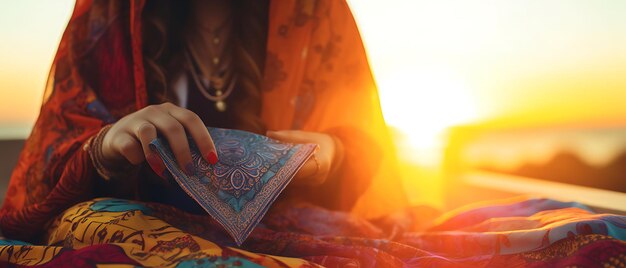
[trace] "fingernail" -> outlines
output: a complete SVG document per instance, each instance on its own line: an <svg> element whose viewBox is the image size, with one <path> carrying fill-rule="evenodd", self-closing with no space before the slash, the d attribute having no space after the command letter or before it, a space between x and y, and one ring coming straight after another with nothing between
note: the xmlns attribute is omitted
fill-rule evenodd
<svg viewBox="0 0 626 268"><path fill-rule="evenodd" d="M218 161L218 160L217 156L215 152L209 152L209 154L207 156L207 160L208 160L210 164L215 165Z"/></svg>
<svg viewBox="0 0 626 268"><path fill-rule="evenodd" d="M150 153L147 158L148 163L153 170L154 172L160 176L165 173L165 166L161 159L160 159L156 153Z"/></svg>
<svg viewBox="0 0 626 268"><path fill-rule="evenodd" d="M188 175L192 176L196 174L196 170L193 164L190 162L185 165L185 169L187 174Z"/></svg>

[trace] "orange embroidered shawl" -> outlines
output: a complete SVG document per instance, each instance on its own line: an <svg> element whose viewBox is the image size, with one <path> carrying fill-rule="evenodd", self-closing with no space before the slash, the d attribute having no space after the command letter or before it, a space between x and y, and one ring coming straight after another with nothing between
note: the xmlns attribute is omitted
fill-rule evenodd
<svg viewBox="0 0 626 268"><path fill-rule="evenodd" d="M262 118L270 130L295 129L332 133L344 142L345 152L344 170L341 179L316 188L302 189L303 194L331 208L350 209L355 213L371 217L402 207L405 203L402 187L395 170L393 147L382 117L377 91L358 30L346 2L333 0L288 0L270 2L269 29L264 79ZM45 231L45 224L64 210L79 202L94 198L95 173L88 155L81 148L86 140L98 132L101 127L148 105L142 56L141 15L145 0L119 1L77 0L74 12L64 33L51 69L40 115L20 157L19 162L12 175L6 198L0 213L0 228L7 237L28 240ZM333 196L323 195L331 188L340 190Z"/></svg>

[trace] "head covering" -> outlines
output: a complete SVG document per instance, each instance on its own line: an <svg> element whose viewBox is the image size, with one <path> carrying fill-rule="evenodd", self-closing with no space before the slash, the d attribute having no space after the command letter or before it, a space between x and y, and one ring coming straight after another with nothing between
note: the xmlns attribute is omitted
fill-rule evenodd
<svg viewBox="0 0 626 268"><path fill-rule="evenodd" d="M330 180L322 186L308 188L306 194L332 208L349 209L358 214L373 217L404 206L406 202L398 175L395 170L395 154L383 120L376 88L355 22L345 1L325 0L270 1L267 53L262 96L262 119L270 130L297 129L333 134L341 140L345 148L344 166L340 180ZM42 232L45 224L61 212L74 204L94 197L94 189L99 183L87 153L81 149L86 141L103 127L130 113L149 105L142 56L141 14L145 4L143 0L119 1L93 0L77 0L72 16L64 33L51 69L40 114L12 175L5 201L0 212L0 227L5 235L12 238L29 239Z"/></svg>

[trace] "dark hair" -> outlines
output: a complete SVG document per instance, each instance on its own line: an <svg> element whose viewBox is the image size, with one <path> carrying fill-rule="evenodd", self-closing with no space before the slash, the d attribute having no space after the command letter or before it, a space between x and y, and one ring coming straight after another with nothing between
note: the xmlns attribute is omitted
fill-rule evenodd
<svg viewBox="0 0 626 268"><path fill-rule="evenodd" d="M265 133L265 126L259 117L261 110L261 89L263 69L265 60L267 29L266 24L268 17L267 1L253 0L232 0L233 10L233 66L238 78L235 93L228 99L234 108L227 111L233 113L236 122L232 122L232 127L258 133ZM178 72L184 68L185 29L191 22L190 1L161 1L153 0L147 2L142 15L143 25L143 47L145 76L150 103L177 102L176 96L170 86L169 79Z"/></svg>

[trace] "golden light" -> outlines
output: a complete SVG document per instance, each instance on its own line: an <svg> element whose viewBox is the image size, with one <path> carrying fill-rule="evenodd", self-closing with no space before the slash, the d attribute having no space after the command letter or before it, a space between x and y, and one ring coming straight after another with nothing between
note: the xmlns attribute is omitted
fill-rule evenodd
<svg viewBox="0 0 626 268"><path fill-rule="evenodd" d="M439 1L417 0L413 1L397 0L348 0L357 21L379 89L385 119L393 127L406 190L414 204L427 203L437 206L441 204L444 193L441 159L445 149L453 148L445 139L446 130L457 125L471 124L475 127L496 127L513 128L575 124L588 128L595 124L626 124L626 74L626 18L626 1L553 0L549 1L496 1L490 0L468 1L444 0ZM552 146L525 146L524 150L537 149L542 156L556 149ZM510 160L515 164L518 159L487 154L488 161ZM594 142L593 148L600 148Z"/></svg>
<svg viewBox="0 0 626 268"><path fill-rule="evenodd" d="M626 125L626 48L626 1L615 0L605 1L573 0L529 1L385 0L348 0L360 30L379 89L384 118L395 131L400 158L409 169L419 166L421 174L415 175L415 170L404 172L408 183L425 183L408 189L422 189L413 196L432 196L432 188L439 187L435 169L443 152L445 133L448 128L461 124L520 126L574 124L589 128L593 125ZM0 138L24 138L29 132L38 112L46 76L60 37L71 11L74 0L58 0L52 1L22 0L9 2L0 9L0 73ZM600 151L597 155L605 155L595 142L588 147ZM498 156L485 156L497 160L506 159ZM550 150L549 146L542 146L540 150Z"/></svg>
<svg viewBox="0 0 626 268"><path fill-rule="evenodd" d="M73 8L74 0L63 0L47 1L26 0L22 1L6 1L0 10L0 35L2 39L0 43L0 138L25 138L30 131L39 112L44 88L50 66L62 34Z"/></svg>
<svg viewBox="0 0 626 268"><path fill-rule="evenodd" d="M477 118L476 100L471 95L466 82L458 75L445 68L435 68L431 66L429 69L420 69L409 68L403 71L398 71L386 76L381 76L377 79L379 87L393 90L381 91L381 103L384 110L386 120L389 125L399 130L407 137L408 146L402 158L411 159L423 164L437 162L443 143L442 136L448 127L469 122Z"/></svg>
<svg viewBox="0 0 626 268"><path fill-rule="evenodd" d="M438 146L441 131L458 124L494 122L510 126L573 123L588 125L602 121L626 123L626 109L621 108L626 101L626 49L626 20L623 15L626 10L626 1L595 2L586 0L522 1L453 1L353 0L349 2L364 40L372 68L379 87L384 115L389 124L400 130L407 138L407 143L398 147L413 157L426 154L419 151ZM430 150L440 154L442 150Z"/></svg>

